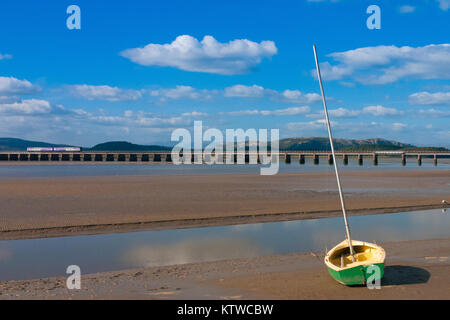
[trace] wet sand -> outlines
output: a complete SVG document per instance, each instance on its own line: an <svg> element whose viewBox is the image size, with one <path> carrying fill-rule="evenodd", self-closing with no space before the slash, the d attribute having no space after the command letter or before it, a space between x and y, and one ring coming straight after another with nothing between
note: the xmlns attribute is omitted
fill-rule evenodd
<svg viewBox="0 0 450 320"><path fill-rule="evenodd" d="M324 252L276 255L254 258L148 268L82 275L81 290L68 290L65 286L66 277L61 277L23 281L9 281L0 283L0 299L450 299L450 238L386 243L381 244L387 252L385 275L381 284L381 289L370 290L365 287L346 287L333 280L328 274L323 261Z"/></svg>
<svg viewBox="0 0 450 320"><path fill-rule="evenodd" d="M320 172L316 173L283 173L273 176L263 176L252 174L190 175L161 175L134 177L77 177L0 179L0 200L2 213L0 217L0 239L13 239L129 231L247 223L329 217L341 215L334 174ZM427 209L442 207L441 201L449 198L449 186L450 170L423 171L407 169L396 171L360 172L343 172L342 179L350 215Z"/></svg>

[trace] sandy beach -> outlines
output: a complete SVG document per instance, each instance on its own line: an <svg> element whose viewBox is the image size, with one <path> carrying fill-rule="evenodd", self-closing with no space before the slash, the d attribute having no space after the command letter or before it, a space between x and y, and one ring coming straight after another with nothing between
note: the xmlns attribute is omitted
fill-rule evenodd
<svg viewBox="0 0 450 320"><path fill-rule="evenodd" d="M328 274L323 261L324 252L277 255L246 259L240 259L128 270L83 275L81 281L82 285L80 290L68 290L65 286L66 277L60 277L23 281L8 281L0 283L0 299L450 299L449 287L450 283L450 239L433 239L429 240L382 243L387 253L385 272L380 289L370 290L366 287L346 287L333 280Z"/></svg>
<svg viewBox="0 0 450 320"><path fill-rule="evenodd" d="M0 239L13 239L101 233L246 223L340 216L340 207L333 173L325 173L283 173L273 176L264 176L248 174L193 175L162 175L131 177L75 177L2 179L0 185L0 201L2 205L2 214L0 218ZM414 171L394 171L362 172L343 172L342 178L350 215L429 209L442 207L441 201L448 198L449 171Z"/></svg>
<svg viewBox="0 0 450 320"><path fill-rule="evenodd" d="M73 177L0 179L0 200L2 204L2 214L0 218L0 236L1 240L179 228L332 217L341 215L333 173L284 173L274 176L263 176L247 174L191 175L161 175L130 177ZM218 261L114 271L82 275L82 290L68 290L65 285L66 277L0 282L0 299L450 299L448 288L450 284L450 238L381 243L387 252L386 271L381 290L369 290L365 287L350 288L340 285L329 276L323 262L324 252L297 253ZM400 171L344 172L342 178L350 215L358 215L441 208L441 201L448 198L449 171L398 170Z"/></svg>

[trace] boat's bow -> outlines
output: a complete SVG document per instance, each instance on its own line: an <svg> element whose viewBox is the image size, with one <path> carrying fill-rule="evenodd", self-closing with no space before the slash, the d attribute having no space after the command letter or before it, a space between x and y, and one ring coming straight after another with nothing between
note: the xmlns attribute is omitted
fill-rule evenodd
<svg viewBox="0 0 450 320"><path fill-rule="evenodd" d="M369 279L374 280L381 279L384 273L384 268L385 252L383 248L375 244L356 240L352 240L352 245L354 252L354 262L351 256L348 241L344 240L329 251L326 255L324 260L330 274L337 281L346 285L361 285L366 283Z"/></svg>

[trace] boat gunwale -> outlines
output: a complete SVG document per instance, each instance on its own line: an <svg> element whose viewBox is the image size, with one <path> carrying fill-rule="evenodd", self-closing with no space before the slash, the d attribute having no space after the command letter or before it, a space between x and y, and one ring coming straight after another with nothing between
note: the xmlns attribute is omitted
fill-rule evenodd
<svg viewBox="0 0 450 320"><path fill-rule="evenodd" d="M329 251L327 253L325 256L324 261L327 266L328 267L338 272L340 271L347 270L361 266L368 265L372 265L382 263L384 263L386 254L384 249L380 246L374 243L367 242L358 240L352 240L352 246L366 246L374 248L382 253L381 258L375 260L367 261L363 261L354 263L350 266L347 266L342 268L335 265L330 261L330 256L339 249L348 247L347 239L338 244Z"/></svg>

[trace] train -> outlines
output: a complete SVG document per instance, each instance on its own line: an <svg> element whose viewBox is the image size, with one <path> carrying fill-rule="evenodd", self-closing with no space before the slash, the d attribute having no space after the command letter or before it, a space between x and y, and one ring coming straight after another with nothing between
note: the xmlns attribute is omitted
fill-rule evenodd
<svg viewBox="0 0 450 320"><path fill-rule="evenodd" d="M82 148L80 147L27 147L27 152L78 152L82 151Z"/></svg>

